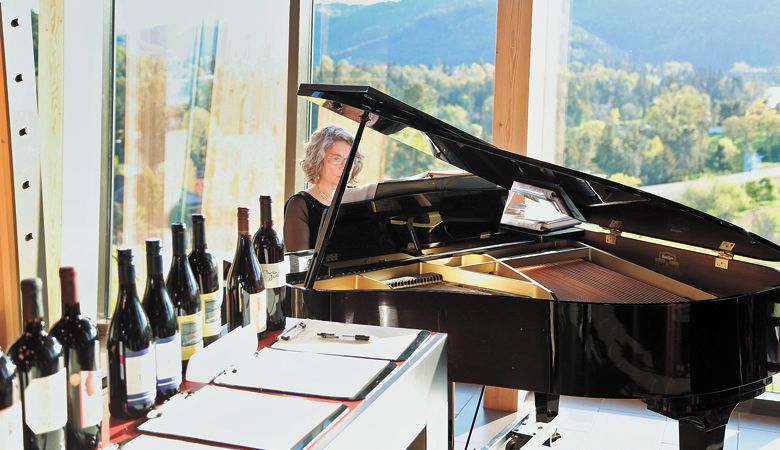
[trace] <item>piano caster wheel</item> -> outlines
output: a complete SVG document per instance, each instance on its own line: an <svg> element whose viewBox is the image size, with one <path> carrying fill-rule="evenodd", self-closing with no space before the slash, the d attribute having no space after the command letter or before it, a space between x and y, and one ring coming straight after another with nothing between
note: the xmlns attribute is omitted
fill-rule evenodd
<svg viewBox="0 0 780 450"><path fill-rule="evenodd" d="M511 432L510 437L504 446L504 450L520 450L527 443L531 440L531 436L529 436L522 434Z"/></svg>

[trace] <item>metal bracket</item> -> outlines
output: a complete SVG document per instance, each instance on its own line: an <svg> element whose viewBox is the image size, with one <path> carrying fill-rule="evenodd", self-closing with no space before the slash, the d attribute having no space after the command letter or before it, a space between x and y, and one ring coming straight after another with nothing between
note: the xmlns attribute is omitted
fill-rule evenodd
<svg viewBox="0 0 780 450"><path fill-rule="evenodd" d="M616 244L617 238L621 235L621 231L619 229L622 225L622 221L616 220L612 220L609 225L610 232L606 236L606 243L612 245Z"/></svg>
<svg viewBox="0 0 780 450"><path fill-rule="evenodd" d="M715 267L726 270L728 270L730 260L733 260L734 256L733 250L735 243L724 241L722 241L719 247L718 255L715 259Z"/></svg>

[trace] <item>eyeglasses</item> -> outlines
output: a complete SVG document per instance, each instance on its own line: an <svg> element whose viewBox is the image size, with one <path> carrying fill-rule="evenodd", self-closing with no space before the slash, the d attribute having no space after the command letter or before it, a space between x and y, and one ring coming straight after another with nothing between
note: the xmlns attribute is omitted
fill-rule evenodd
<svg viewBox="0 0 780 450"><path fill-rule="evenodd" d="M345 164L346 160L347 159L339 155L331 155L326 157L326 160L331 164L335 166L340 166Z"/></svg>

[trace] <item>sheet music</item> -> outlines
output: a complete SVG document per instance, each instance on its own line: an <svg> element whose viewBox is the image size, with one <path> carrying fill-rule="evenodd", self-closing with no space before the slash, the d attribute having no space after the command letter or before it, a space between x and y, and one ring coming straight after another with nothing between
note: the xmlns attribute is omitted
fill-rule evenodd
<svg viewBox="0 0 780 450"><path fill-rule="evenodd" d="M296 334L288 341L279 340L272 345L272 348L305 352L379 359L394 361L401 360L405 352L416 340L421 331L415 329L393 328L355 324L350 324L312 320L300 320L307 325L304 330ZM320 332L332 333L340 335L347 334L359 334L371 336L368 341L359 341L348 339L324 339L318 336ZM288 320L288 326L292 321Z"/></svg>
<svg viewBox="0 0 780 450"><path fill-rule="evenodd" d="M158 409L159 417L148 420L137 427L140 432L183 437L238 446L262 449L300 449L346 408L342 403L330 401L319 401L298 397L267 394L208 385L190 394L178 394Z"/></svg>
<svg viewBox="0 0 780 450"><path fill-rule="evenodd" d="M565 204L554 191L525 184L515 181L509 193L500 222L501 224L539 231L550 231L570 227L582 223L570 216Z"/></svg>
<svg viewBox="0 0 780 450"><path fill-rule="evenodd" d="M265 348L237 364L234 368L219 376L214 380L215 384L265 390L269 390L287 393L353 400L363 397L378 378L383 377L395 366L383 360L369 359L279 350L271 348Z"/></svg>

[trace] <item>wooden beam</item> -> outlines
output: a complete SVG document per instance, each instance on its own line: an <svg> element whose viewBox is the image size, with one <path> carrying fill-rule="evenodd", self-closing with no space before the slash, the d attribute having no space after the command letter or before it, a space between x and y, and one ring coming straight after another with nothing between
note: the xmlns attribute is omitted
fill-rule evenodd
<svg viewBox="0 0 780 450"><path fill-rule="evenodd" d="M284 177L284 201L302 187L303 178L298 163L303 157L304 143L308 137L310 118L310 102L297 98L297 90L300 83L311 83L312 58L313 5L311 1L301 0L290 0L290 12L288 68L286 138Z"/></svg>
<svg viewBox="0 0 780 450"><path fill-rule="evenodd" d="M61 317L61 301L58 271L61 264L62 252L63 150L64 138L64 94L65 90L64 59L64 16L65 0L41 0L38 27L39 29L39 91L41 99L47 99L39 104L40 144L46 151L41 153L40 160L43 229L45 242L45 274L40 275L45 280L46 298L49 324L52 324Z"/></svg>
<svg viewBox="0 0 780 450"><path fill-rule="evenodd" d="M7 91L4 42L4 26L6 22L0 3L0 20L2 24L0 28L0 269L0 345L5 349L17 338L20 332L20 312L18 283L19 279L15 216L13 176L12 164L8 98Z"/></svg>
<svg viewBox="0 0 780 450"><path fill-rule="evenodd" d="M496 60L494 93L493 144L509 151L524 155L527 154L529 84L531 43L531 24L533 0L498 0L496 39ZM517 390L487 386L485 392L484 407L508 411L518 411L520 394Z"/></svg>
<svg viewBox="0 0 780 450"><path fill-rule="evenodd" d="M526 154L528 122L529 77L530 69L532 0L498 0L496 43L496 60L494 93L493 144L512 152Z"/></svg>

